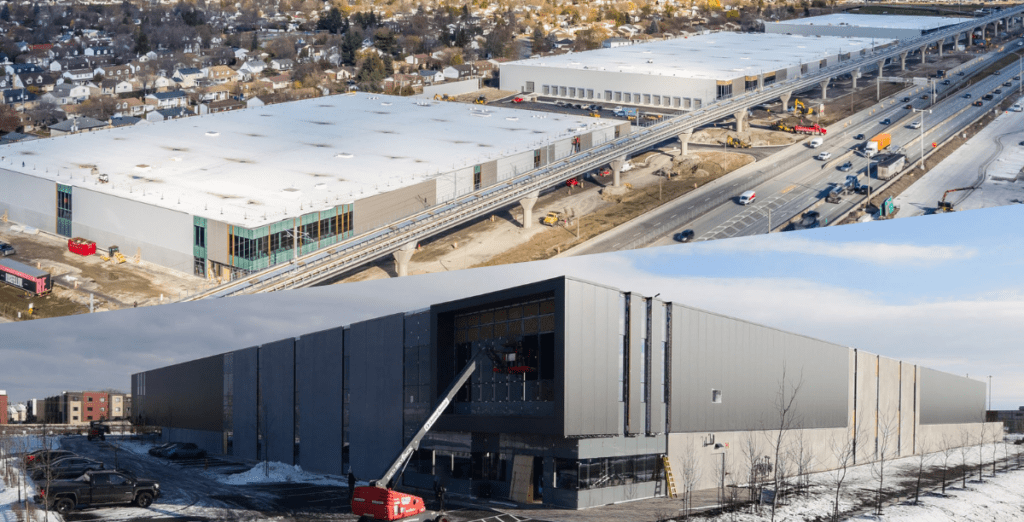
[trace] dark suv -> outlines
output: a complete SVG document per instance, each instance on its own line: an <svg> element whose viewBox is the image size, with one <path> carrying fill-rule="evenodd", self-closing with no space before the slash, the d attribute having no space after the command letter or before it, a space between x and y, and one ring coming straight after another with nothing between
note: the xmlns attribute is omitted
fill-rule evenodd
<svg viewBox="0 0 1024 522"><path fill-rule="evenodd" d="M8 243L0 242L0 255L4 256L13 255L17 253L14 247Z"/></svg>

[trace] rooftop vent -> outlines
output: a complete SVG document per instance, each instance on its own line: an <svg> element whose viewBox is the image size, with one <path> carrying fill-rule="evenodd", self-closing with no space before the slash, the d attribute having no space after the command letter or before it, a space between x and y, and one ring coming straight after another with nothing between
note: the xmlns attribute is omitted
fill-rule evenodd
<svg viewBox="0 0 1024 522"><path fill-rule="evenodd" d="M289 200L298 200L301 196L301 190L294 188L286 188L282 190L282 197Z"/></svg>
<svg viewBox="0 0 1024 522"><path fill-rule="evenodd" d="M219 132L215 131L207 131L205 134L210 137L215 137L219 136Z"/></svg>
<svg viewBox="0 0 1024 522"><path fill-rule="evenodd" d="M506 120L509 121L517 121L520 119L517 117L506 117Z"/></svg>
<svg viewBox="0 0 1024 522"><path fill-rule="evenodd" d="M345 152L342 152L335 155L336 158L341 158L346 159L353 158L353 154Z"/></svg>
<svg viewBox="0 0 1024 522"><path fill-rule="evenodd" d="M327 184L325 183L317 183L314 187L315 189L320 190L326 190L327 188Z"/></svg>

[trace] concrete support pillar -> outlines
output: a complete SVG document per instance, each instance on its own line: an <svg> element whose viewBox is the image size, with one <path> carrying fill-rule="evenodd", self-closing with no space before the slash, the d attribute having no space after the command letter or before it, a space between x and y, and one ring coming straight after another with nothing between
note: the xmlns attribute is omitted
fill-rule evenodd
<svg viewBox="0 0 1024 522"><path fill-rule="evenodd" d="M416 248L416 242L410 242L393 253L396 263L396 270L398 277L403 277L408 275L408 266Z"/></svg>
<svg viewBox="0 0 1024 522"><path fill-rule="evenodd" d="M852 88L855 89L857 88L857 81L858 79L861 75L860 69L858 68L851 72L852 84Z"/></svg>
<svg viewBox="0 0 1024 522"><path fill-rule="evenodd" d="M610 161L610 166L612 170L613 178L613 187L621 187L621 169L625 162L625 157Z"/></svg>
<svg viewBox="0 0 1024 522"><path fill-rule="evenodd" d="M763 90L764 86L764 75L762 72L758 77L758 91Z"/></svg>
<svg viewBox="0 0 1024 522"><path fill-rule="evenodd" d="M788 112L788 105L790 100L792 96L792 92L786 92L780 95L780 99L782 102L782 112L784 113Z"/></svg>
<svg viewBox="0 0 1024 522"><path fill-rule="evenodd" d="M678 140L679 138L681 149L681 155L684 156L688 154L688 143L691 138L693 133L693 129L688 129L679 135Z"/></svg>
<svg viewBox="0 0 1024 522"><path fill-rule="evenodd" d="M927 46L924 46L920 48L921 63L923 64L926 63L926 54Z"/></svg>
<svg viewBox="0 0 1024 522"><path fill-rule="evenodd" d="M906 60L908 53L908 52L904 51L906 52L901 53L900 57L901 63L901 71L905 71L906 69Z"/></svg>
<svg viewBox="0 0 1024 522"><path fill-rule="evenodd" d="M534 191L526 196L519 202L523 210L523 219L521 224L524 229L531 227L533 223L532 210L539 196L539 191Z"/></svg>
<svg viewBox="0 0 1024 522"><path fill-rule="evenodd" d="M819 83L819 84L821 88L821 100L824 101L827 99L827 89L829 82L829 80L824 80Z"/></svg>
<svg viewBox="0 0 1024 522"><path fill-rule="evenodd" d="M941 40L937 42L938 52L939 58L941 59L942 58L943 50L944 39L941 39Z"/></svg>
<svg viewBox="0 0 1024 522"><path fill-rule="evenodd" d="M745 130L747 113L747 109L744 108L743 110L739 111L733 115L735 119L735 132L742 132Z"/></svg>
<svg viewBox="0 0 1024 522"><path fill-rule="evenodd" d="M974 29L973 28L967 31L967 48L969 49L973 44L973 33Z"/></svg>

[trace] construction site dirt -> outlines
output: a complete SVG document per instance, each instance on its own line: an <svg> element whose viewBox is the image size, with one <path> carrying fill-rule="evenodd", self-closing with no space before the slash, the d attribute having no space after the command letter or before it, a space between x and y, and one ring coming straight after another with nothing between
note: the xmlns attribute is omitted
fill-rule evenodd
<svg viewBox="0 0 1024 522"><path fill-rule="evenodd" d="M13 244L18 252L9 259L50 272L54 290L47 296L30 296L24 291L5 285L0 286L0 315L12 320L21 320L72 315L89 312L91 306L94 311L101 311L166 303L177 298L180 293L198 288L206 282L189 274L146 263L142 253L138 253L142 262L136 263L135 252L126 252L126 261L120 264L102 259L103 250L92 256L82 256L68 251L67 239L39 232L32 234L16 231L21 227L12 227L13 223L0 223L0 241Z"/></svg>

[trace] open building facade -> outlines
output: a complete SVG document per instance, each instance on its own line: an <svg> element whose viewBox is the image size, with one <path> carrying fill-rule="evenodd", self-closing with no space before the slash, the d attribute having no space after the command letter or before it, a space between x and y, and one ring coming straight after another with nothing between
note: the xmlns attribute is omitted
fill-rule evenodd
<svg viewBox="0 0 1024 522"><path fill-rule="evenodd" d="M477 351L499 347L515 352L515 371L487 365L478 368L415 452L400 480L404 487L430 488L436 475L455 493L540 502L554 507L581 508L665 495L663 460L666 456L678 475L689 455L702 470L699 488L716 487L724 466L728 481L744 482L749 454L771 466L772 453L766 436L778 422L778 401L795 397L788 440L803 440L817 470L834 467L832 441L855 443L857 464L871 461L880 451L890 458L929 450L944 435L998 438L998 424L985 424L985 383L639 294L571 278L561 277L437 305L428 309L382 317L132 375L135 421L162 427L165 439L195 442L211 452L298 464L307 470L342 475L350 470L361 480L377 480L424 421L447 386Z"/></svg>
<svg viewBox="0 0 1024 522"><path fill-rule="evenodd" d="M579 116L365 94L344 94L196 117L6 145L0 159L0 213L10 221L53 234L94 240L101 250L116 244L128 256L138 253L146 261L205 277L226 279L290 261L294 258L420 218L424 212L443 213L458 199L494 189L519 175L627 134L630 124Z"/></svg>

